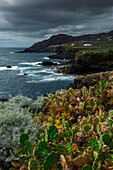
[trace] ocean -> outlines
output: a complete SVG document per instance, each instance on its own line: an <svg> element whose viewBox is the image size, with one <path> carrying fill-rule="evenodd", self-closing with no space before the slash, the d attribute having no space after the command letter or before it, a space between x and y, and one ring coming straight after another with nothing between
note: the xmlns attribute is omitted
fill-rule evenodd
<svg viewBox="0 0 113 170"><path fill-rule="evenodd" d="M39 64L44 60L46 60L50 59L46 56L53 55L52 53L15 53L24 49L20 48L0 48L0 99L2 98L7 99L5 98L13 97L17 95L22 95L31 98L35 100L38 96L44 95L48 93L53 93L58 90L63 88L63 89L67 88L70 84L74 82L75 76L68 76L58 73L56 73L56 66L43 66ZM57 63L62 62L59 60L50 60ZM11 68L7 68L7 66L11 66Z"/></svg>

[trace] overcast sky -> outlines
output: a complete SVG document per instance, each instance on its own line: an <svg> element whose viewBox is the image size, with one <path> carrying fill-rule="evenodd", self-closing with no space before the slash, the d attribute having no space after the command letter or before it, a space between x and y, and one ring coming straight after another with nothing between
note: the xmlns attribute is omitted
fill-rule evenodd
<svg viewBox="0 0 113 170"><path fill-rule="evenodd" d="M84 34L104 32L113 30L113 0L0 0L0 47L7 46L20 46L27 47L38 41L49 38L52 35L56 34L63 33L76 36Z"/></svg>

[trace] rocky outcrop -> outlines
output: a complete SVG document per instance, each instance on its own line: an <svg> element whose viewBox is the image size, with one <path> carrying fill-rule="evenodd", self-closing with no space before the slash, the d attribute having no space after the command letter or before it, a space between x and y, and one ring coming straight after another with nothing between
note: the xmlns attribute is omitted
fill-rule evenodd
<svg viewBox="0 0 113 170"><path fill-rule="evenodd" d="M9 100L7 99L2 98L1 97L0 102L7 102Z"/></svg>
<svg viewBox="0 0 113 170"><path fill-rule="evenodd" d="M58 65L58 64L51 61L45 60L43 61L42 61L41 65L46 66Z"/></svg>
<svg viewBox="0 0 113 170"><path fill-rule="evenodd" d="M8 68L13 68L9 65L5 66Z"/></svg>
<svg viewBox="0 0 113 170"><path fill-rule="evenodd" d="M74 80L74 84L73 82L69 87L71 87L75 89L78 88L82 88L83 86L90 87L88 86L93 86L99 82L101 80L105 80L109 82L113 79L113 71L105 71L107 72L102 72L98 73L85 75L78 78Z"/></svg>
<svg viewBox="0 0 113 170"><path fill-rule="evenodd" d="M58 72L61 73L67 74L80 75L95 73L97 73L107 71L113 70L113 68L112 64L108 64L107 66L107 64L103 65L83 65L79 66L81 65L78 65L74 64L76 65L72 64L66 64L68 65L61 66L58 68Z"/></svg>
<svg viewBox="0 0 113 170"><path fill-rule="evenodd" d="M98 50L93 51L95 50L90 51L92 50L85 52L87 51L83 52L85 51L81 51L77 53L76 54L75 59L72 60L70 64L64 65L64 67L59 67L59 70L57 71L67 74L83 74L96 73L100 72L113 70L113 50L111 49L107 49L109 50L100 50L102 51Z"/></svg>

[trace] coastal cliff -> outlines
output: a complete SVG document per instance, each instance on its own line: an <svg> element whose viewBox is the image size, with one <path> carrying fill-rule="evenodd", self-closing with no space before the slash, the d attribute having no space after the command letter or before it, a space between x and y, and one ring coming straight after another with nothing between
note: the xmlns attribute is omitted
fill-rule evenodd
<svg viewBox="0 0 113 170"><path fill-rule="evenodd" d="M85 35L77 36L76 37L64 34L61 34L52 36L48 39L34 44L30 47L25 49L21 52L29 53L34 52L51 52L56 53L47 57L51 59L69 59L69 63L66 62L66 65L58 67L58 72L61 72L65 74L81 74L94 73L102 71L107 71L112 70L113 62L113 49L112 51L113 43L113 31L111 31L107 33L93 34L89 34Z"/></svg>
<svg viewBox="0 0 113 170"><path fill-rule="evenodd" d="M46 52L50 51L50 48L47 48L53 46L53 47L58 45L65 44L71 42L73 42L75 38L72 36L63 34L59 34L59 35L52 36L47 40L43 40L45 41L38 42L34 44L30 47L25 49L23 52ZM55 48L54 49L55 51Z"/></svg>
<svg viewBox="0 0 113 170"><path fill-rule="evenodd" d="M113 36L113 31L111 31L107 33L93 34L89 34L78 36L74 36L63 34L54 35L49 38L49 39L41 41L41 42L34 43L31 47L24 49L25 50L21 52L46 52L50 51L59 52L59 45L70 44L72 45L72 48L77 42L77 45L82 43L89 42L86 44L88 44L93 41L101 41L108 40L108 41L112 40Z"/></svg>

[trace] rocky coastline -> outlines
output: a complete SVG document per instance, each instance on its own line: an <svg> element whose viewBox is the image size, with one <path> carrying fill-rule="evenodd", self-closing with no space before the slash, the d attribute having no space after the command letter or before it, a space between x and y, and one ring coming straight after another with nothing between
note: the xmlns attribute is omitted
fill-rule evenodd
<svg viewBox="0 0 113 170"><path fill-rule="evenodd" d="M90 74L97 76L97 80L98 78L98 74L106 72L112 72L113 68L113 52L112 48L113 40L113 31L111 31L107 33L93 34L84 35L75 37L73 36L62 34L51 36L49 39L38 42L34 44L30 47L25 49L21 52L29 53L34 52L53 52L54 54L50 56L48 56L50 60L42 62L42 65L54 66L54 64L56 68L58 73L62 73L68 75L78 75L82 77L81 80L87 75L92 75ZM51 58L52 59L68 60L70 60L59 64L58 65L53 62L51 62ZM80 82L78 80L78 85L75 86L79 86ZM88 79L84 80L87 85L87 80ZM74 84L77 84L77 81L75 80ZM92 77L94 76L89 76Z"/></svg>
<svg viewBox="0 0 113 170"><path fill-rule="evenodd" d="M100 131L102 136L104 147L105 145L110 146L107 151L106 149L107 154L111 153L112 157L112 144L107 142L112 142L112 138L110 136L109 141L106 142L105 138L104 138L107 134L107 138L109 136L107 132L109 124L110 131L108 131L112 133L111 128L112 130L110 119L113 119L112 115L106 113L113 108L113 87L112 89L113 83L113 50L101 51L91 51L87 50L88 52L78 49L81 51L68 50L70 51L64 51L60 50L57 54L48 57L54 59L57 57L57 59L67 59L71 60L61 65L54 64L54 62L48 61L43 61L41 65L50 66L54 65L57 67L57 71L64 74L71 75L79 75L79 78L75 79L73 84L69 85L70 91L61 96L60 94L55 95L48 99L46 97L46 103L44 106L43 111L45 111L43 117L45 122L48 116L48 113L54 116L54 112L56 117L58 111L64 112L66 107L66 109L71 116L67 118L73 117L69 120L74 120L73 124L78 121L78 125L77 134L74 139L76 143L73 143L73 148L82 151L85 145L84 144L86 139L90 141L92 139L96 139L96 146L99 146L98 142L100 139ZM87 158L84 153L83 156L77 156L76 158L72 158L68 156L66 160L71 166L75 165L81 169L85 163L90 164L87 160L88 160L92 163L93 161L89 159L91 156L89 153ZM111 83L108 89L104 87L104 94L103 91L102 82L99 90L97 86L97 92L99 95L99 101L98 96L94 96L96 88L89 87L97 84L100 80L104 80ZM18 162L11 164L11 162L0 161L0 165L5 169L9 169L13 164L17 168ZM104 169L110 169L106 167L108 164L111 170L112 166L110 159L108 161L108 155L107 155L105 163L102 159L101 163L104 164L100 166ZM84 93L82 88L82 91L78 91L75 93L70 87L74 89L80 89L85 86L88 88L88 89L83 96L79 96L79 94ZM59 132L59 142L64 140L62 131L63 127L60 132L58 121L57 125ZM35 121L39 122L37 118L42 121L41 114L36 115ZM103 121L107 117L101 117L105 114L108 117L109 122ZM91 121L91 128L93 126L95 131L94 132L89 129L87 130L90 126L89 126ZM97 160L97 155L98 153L94 149L94 155L96 158L93 160ZM80 166L80 160L84 158L84 163ZM89 151L87 146L86 151L90 153L91 146L89 146ZM1 102L5 102L9 99L0 99ZM20 167L26 169L26 167L19 164ZM81 130L83 126L83 131L78 132L79 128ZM95 143L95 141L93 141L92 148ZM103 150L102 154L105 154L105 150ZM69 135L70 129L69 129L67 134ZM31 47L30 52L33 52ZM67 102L64 106L64 101ZM94 137L90 138L91 134ZM24 52L28 52L26 49ZM11 68L9 65L7 68ZM73 94L76 96L73 98ZM55 106L54 103L58 103ZM97 127L100 127L98 131ZM53 144L50 141L49 144ZM67 141L70 136L66 139ZM103 94L100 94L100 90L101 92ZM89 114L91 110L91 115ZM86 167L91 167L90 165ZM89 88L90 90L90 95L89 92ZM87 102L89 99L89 103ZM49 145L52 147L53 145ZM87 104L91 103L90 105ZM94 100L93 105L92 104ZM87 109L90 108L90 110ZM85 114L88 113L88 117L87 114ZM91 118L92 115L92 120Z"/></svg>

